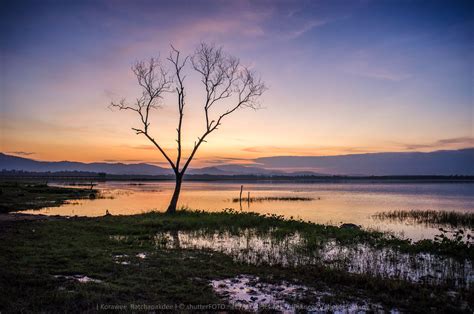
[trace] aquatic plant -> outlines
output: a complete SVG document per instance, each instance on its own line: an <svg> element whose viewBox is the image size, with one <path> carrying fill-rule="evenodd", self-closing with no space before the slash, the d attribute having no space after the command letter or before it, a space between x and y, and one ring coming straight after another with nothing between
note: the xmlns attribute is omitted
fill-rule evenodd
<svg viewBox="0 0 474 314"><path fill-rule="evenodd" d="M238 233L204 230L169 232L156 234L152 240L158 248L210 250L228 255L236 261L259 266L266 265L270 266L297 267L312 265L318 265L323 267L352 273L368 275L375 278L388 278L426 284L444 284L459 287L469 287L474 279L474 274L471 261L466 260L460 261L455 259L427 253L403 253L394 248L385 247L377 248L370 245L361 243L344 245L330 239L321 239L318 243L314 243L315 239L307 235L296 232L283 236L274 229L267 232L260 232L255 229L242 229ZM443 245L449 244L443 241Z"/></svg>
<svg viewBox="0 0 474 314"><path fill-rule="evenodd" d="M406 222L410 222L419 224L434 225L438 226L463 227L474 228L474 213L470 213L450 211L422 210L411 210L407 211L401 210L396 210L390 211L376 213L372 218L383 220L388 220Z"/></svg>
<svg viewBox="0 0 474 314"><path fill-rule="evenodd" d="M241 201L244 202L256 202L277 201L310 201L314 200L314 198L308 197L301 197L287 196L285 197L259 197L241 198L243 199L238 198L234 198L233 197L232 202L236 203Z"/></svg>

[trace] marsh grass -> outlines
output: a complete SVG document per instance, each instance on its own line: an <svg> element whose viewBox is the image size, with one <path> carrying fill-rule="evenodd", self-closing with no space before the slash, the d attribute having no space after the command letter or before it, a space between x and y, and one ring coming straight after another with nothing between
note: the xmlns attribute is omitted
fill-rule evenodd
<svg viewBox="0 0 474 314"><path fill-rule="evenodd" d="M381 220L387 220L429 225L434 226L447 226L456 228L461 227L474 229L474 213L468 213L449 211L421 210L412 210L408 211L396 210L394 211L389 211L377 213L372 217Z"/></svg>
<svg viewBox="0 0 474 314"><path fill-rule="evenodd" d="M359 243L343 245L327 238L316 238L310 235L304 235L297 231L287 234L282 233L275 229L264 232L253 229L242 229L238 234L222 231L201 230L181 231L159 233L154 237L154 241L158 247L163 247L173 249L187 249L210 250L223 253L233 257L235 261L258 265L279 265L285 267L291 267L307 265L322 265L332 268L355 273L370 275L374 277L395 278L417 282L424 282L434 284L446 283L456 287L469 286L474 282L470 277L473 271L471 262L457 260L447 257L422 253L412 254L402 253L395 248L375 248L369 245Z"/></svg>
<svg viewBox="0 0 474 314"><path fill-rule="evenodd" d="M287 197L252 197L248 198L248 197L240 199L241 198L234 198L233 197L232 202L237 203L241 201L244 202L251 202L249 203L257 202L278 201L285 201L289 202L294 201L310 201L315 200L315 198L305 197L295 197L289 196Z"/></svg>
<svg viewBox="0 0 474 314"><path fill-rule="evenodd" d="M217 213L182 210L173 215L155 212L131 216L108 216L92 218L74 218L53 221L15 222L3 225L0 232L0 312L39 312L96 311L99 304L204 304L225 302L215 295L209 284L210 279L233 277L242 274L256 275L266 282L289 280L323 290L330 286L336 292L334 303L349 298L355 295L381 303L388 309L393 307L414 311L422 311L428 308L446 312L459 312L463 310L461 304L474 304L472 290L458 289L454 297L448 295L448 287L415 284L402 280L386 279L365 274L353 274L318 265L309 265L289 268L267 265L255 265L238 262L224 254L207 250L187 249L172 250L156 247L154 236L158 233L188 230L202 230L210 232L238 232L251 227L257 232L266 232L278 238L300 232L308 241L309 246L318 246L328 239L333 239L339 243L355 243L366 242L384 246L395 246L403 250L439 250L436 244L426 242L422 246L402 240L389 240L384 234L360 230L350 230L288 219L275 215L265 216L253 213L239 213L229 210ZM83 275L102 281L87 283L57 279ZM445 251L446 254L469 254L470 250L464 247L458 250ZM128 256L129 264L116 263L114 256ZM137 258L138 254L146 254L146 259Z"/></svg>

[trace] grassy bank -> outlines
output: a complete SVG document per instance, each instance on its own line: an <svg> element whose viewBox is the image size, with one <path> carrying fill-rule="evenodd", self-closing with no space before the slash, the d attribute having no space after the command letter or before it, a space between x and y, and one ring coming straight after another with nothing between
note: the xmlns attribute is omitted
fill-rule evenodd
<svg viewBox="0 0 474 314"><path fill-rule="evenodd" d="M89 188L69 188L49 186L45 183L31 182L0 182L0 213L3 213L28 209L39 209L45 207L50 207L59 206L65 202L72 199L93 198L97 197L97 191Z"/></svg>
<svg viewBox="0 0 474 314"><path fill-rule="evenodd" d="M400 244L394 240L383 239L381 234L357 230L323 226L299 221L286 221L279 217L265 217L256 214L228 212L212 213L182 211L172 216L159 213L153 213L131 216L108 216L97 218L74 218L56 221L10 222L3 225L0 232L0 311L52 311L72 309L76 311L95 311L103 304L197 304L222 303L212 290L208 283L210 279L231 277L241 274L257 275L265 281L271 282L282 280L301 283L320 290L330 290L338 292L329 298L328 302L350 301L357 296L381 303L384 307L422 311L429 309L448 311L459 311L473 305L472 290L460 289L453 294L447 292L447 287L415 284L400 280L390 280L332 270L323 266L311 265L296 267L260 266L237 262L227 255L207 250L179 249L170 250L156 245L154 238L157 233L190 230L218 230L234 232L244 228L253 228L262 232L273 230L275 237L298 231L317 242L321 239L333 238L342 243L368 241L377 245L398 245L406 250L419 251L434 249L424 244ZM67 276L82 274L101 281L96 283L83 283L63 279ZM117 257L126 256L130 264L121 264ZM464 248L467 255L472 256L470 249ZM141 253L147 254L145 259L137 257Z"/></svg>

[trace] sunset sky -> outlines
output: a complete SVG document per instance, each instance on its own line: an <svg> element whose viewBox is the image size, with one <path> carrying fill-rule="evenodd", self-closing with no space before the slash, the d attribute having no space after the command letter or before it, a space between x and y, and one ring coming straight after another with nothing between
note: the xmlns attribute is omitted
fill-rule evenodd
<svg viewBox="0 0 474 314"><path fill-rule="evenodd" d="M262 111L242 110L229 117L218 131L212 134L199 152L193 166L202 166L224 163L249 163L253 158L281 155L333 155L372 152L401 151L427 151L473 147L474 1L231 1L2 1L0 13L1 36L0 93L1 152L43 160L106 161L163 163L163 159L144 137L138 136L131 130L138 122L132 113L111 111L107 104L122 97L134 100L139 91L129 67L134 61L158 55L167 57L170 43L187 55L202 41L217 44L259 73L269 88L261 99ZM188 66L186 113L183 130L187 152L205 127L202 109L204 103L202 83ZM152 118L152 134L172 155L176 151L176 95L169 95Z"/></svg>

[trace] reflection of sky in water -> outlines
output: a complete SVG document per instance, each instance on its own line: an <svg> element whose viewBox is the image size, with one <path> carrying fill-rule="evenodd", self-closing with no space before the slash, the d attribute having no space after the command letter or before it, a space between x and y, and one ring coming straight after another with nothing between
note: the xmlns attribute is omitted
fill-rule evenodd
<svg viewBox="0 0 474 314"><path fill-rule="evenodd" d="M256 265L264 264L291 267L303 265L321 265L354 273L365 274L387 278L393 278L422 283L449 283L459 286L470 286L474 280L474 275L470 261L459 262L453 259L424 253L412 254L403 253L387 248L377 249L365 244L339 245L333 239L315 246L313 245L307 246L304 235L297 233L280 238L274 237L269 233L259 233L255 230L245 229L235 234L228 232L184 231L169 233L158 233L154 238L155 244L159 247L193 249L209 249L229 255L238 261Z"/></svg>
<svg viewBox="0 0 474 314"><path fill-rule="evenodd" d="M392 210L448 210L469 212L474 210L474 184L466 183L436 183L431 184L401 183L382 184L376 183L352 183L348 184L324 183L282 183L244 183L244 198L250 190L250 197L287 196L295 196L316 198L312 201L298 202L287 202L273 201L269 202L243 203L241 209L262 213L272 213L322 223L337 224L351 222L366 227L397 232L414 239L429 238L439 233L438 229L419 225L411 225L404 223L373 220L371 216L377 212ZM135 214L154 210L163 211L167 206L173 191L173 182L107 182L99 184L96 188L100 189L105 197L104 199L75 201L60 207L47 208L37 211L27 212L55 215L101 216L108 210L112 215L127 214ZM226 208L240 209L239 203L232 203L231 199L239 196L241 183L229 182L184 182L179 205L197 209L216 211Z"/></svg>

